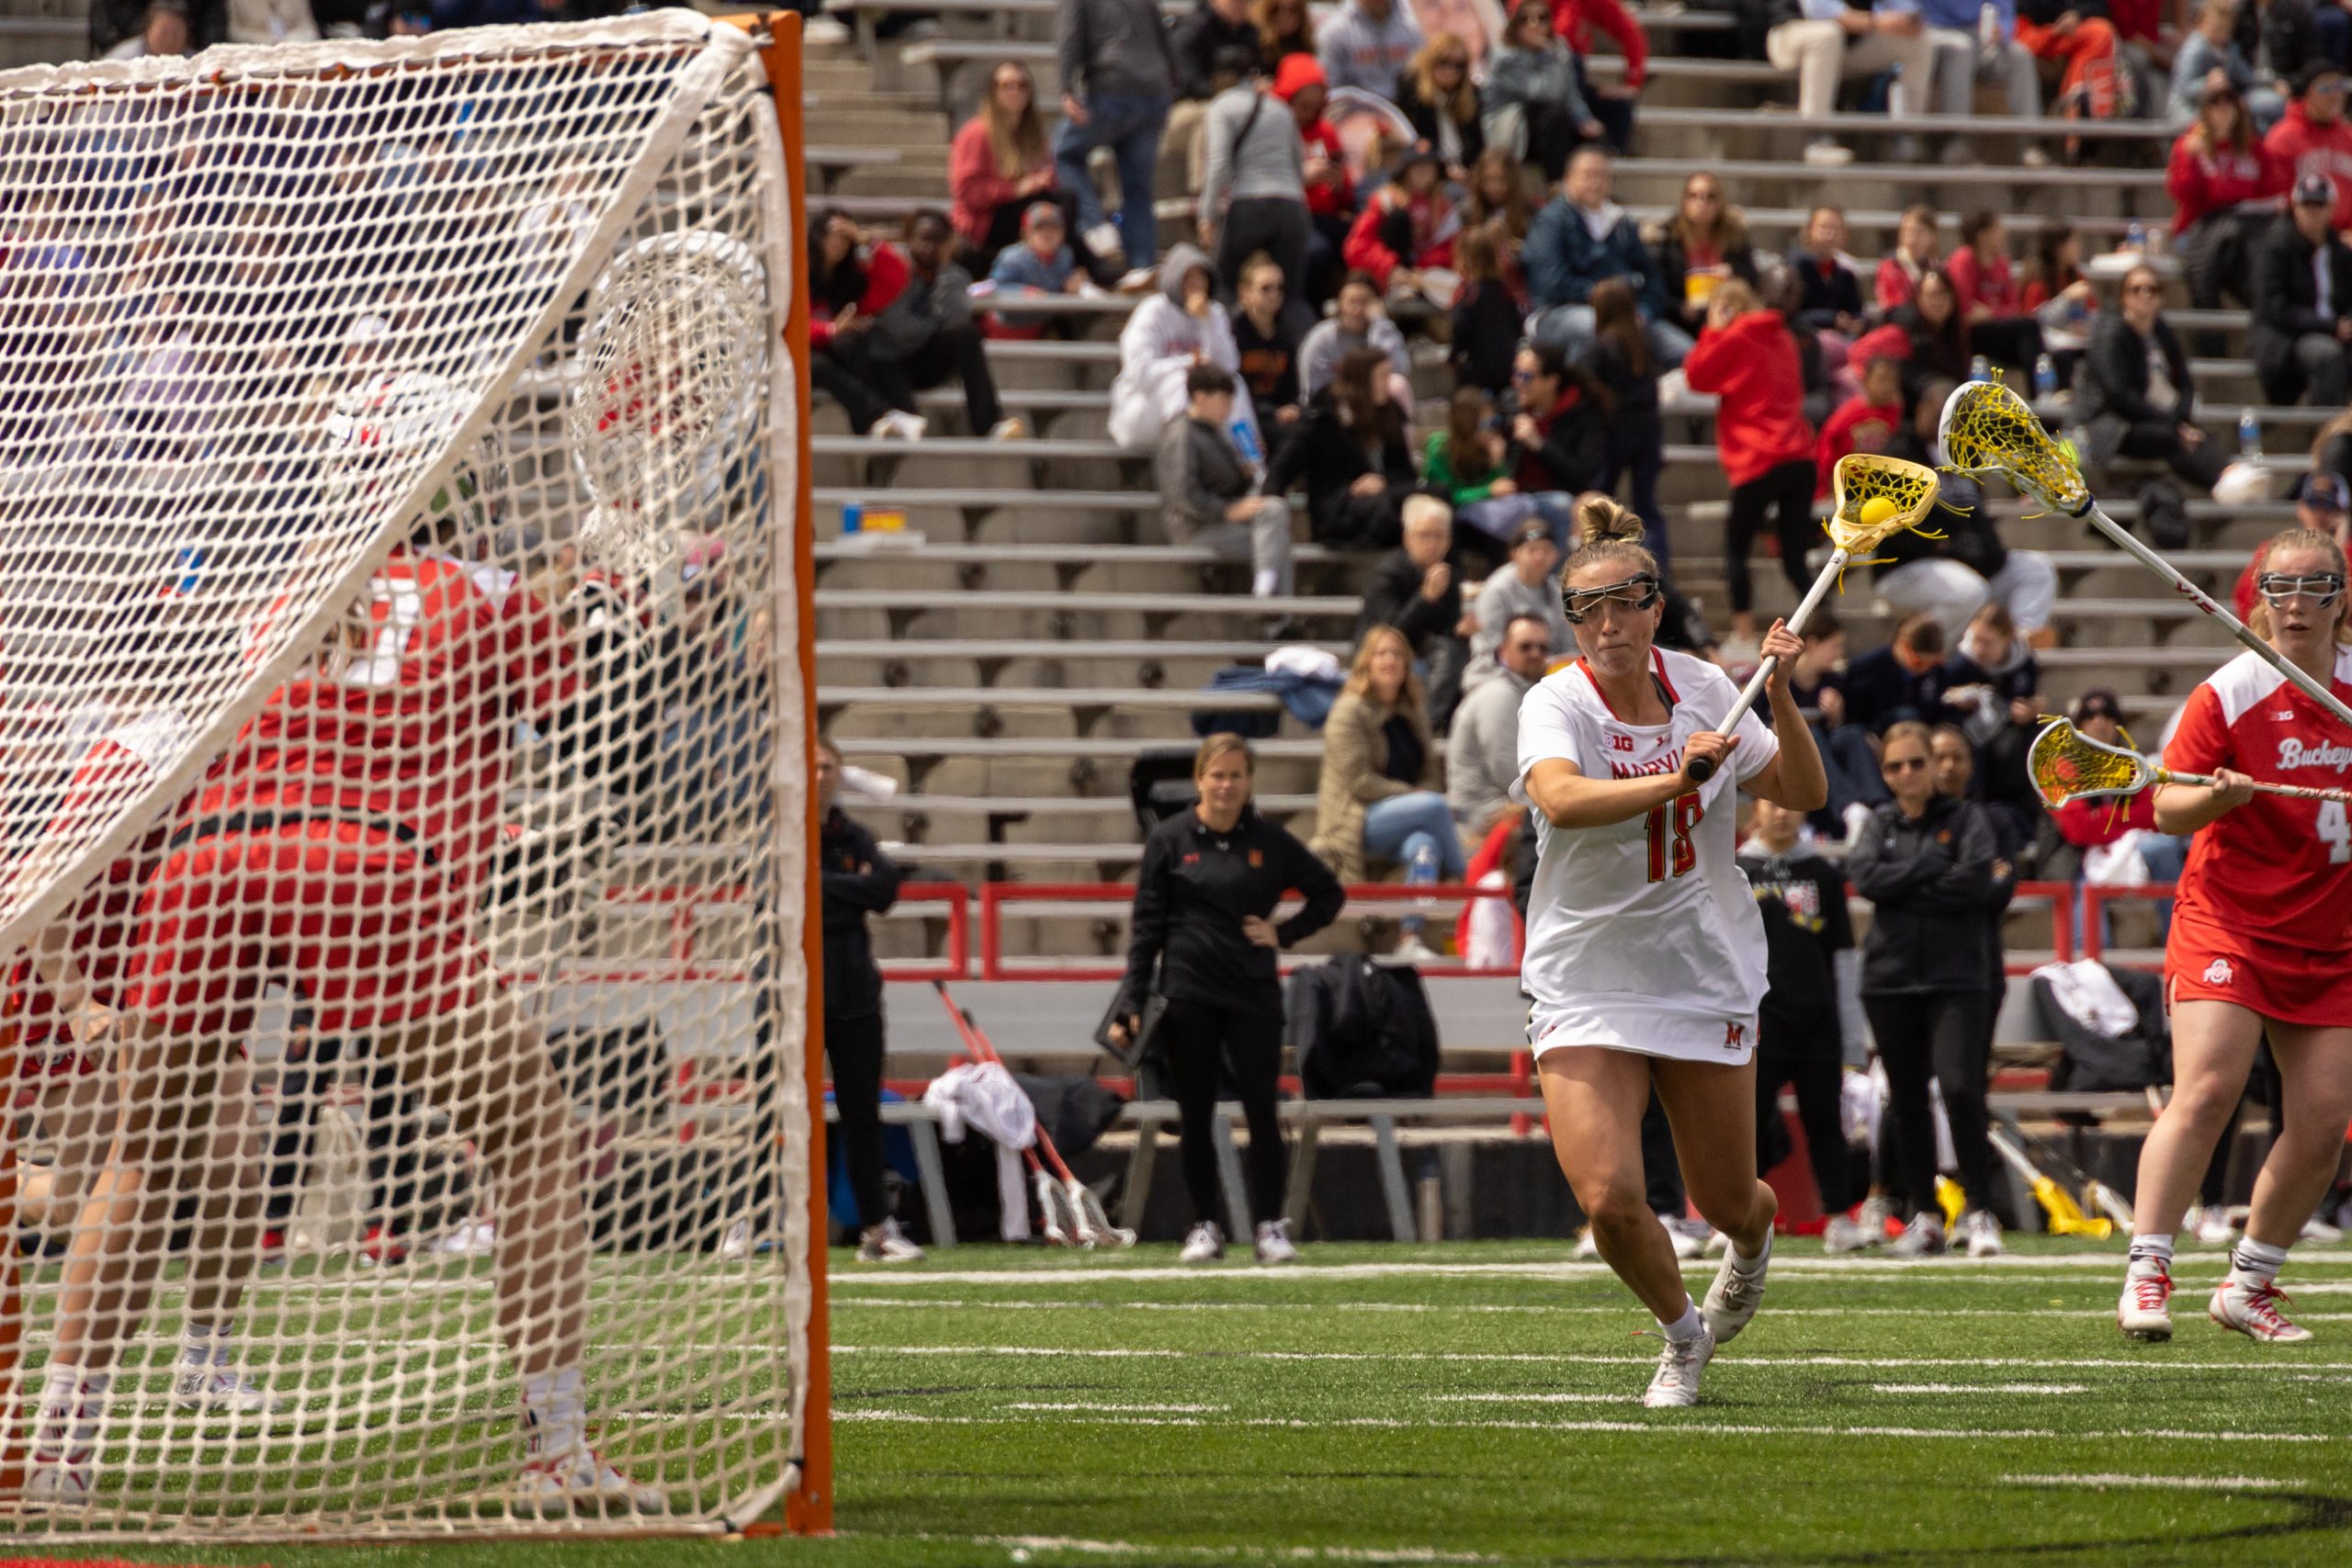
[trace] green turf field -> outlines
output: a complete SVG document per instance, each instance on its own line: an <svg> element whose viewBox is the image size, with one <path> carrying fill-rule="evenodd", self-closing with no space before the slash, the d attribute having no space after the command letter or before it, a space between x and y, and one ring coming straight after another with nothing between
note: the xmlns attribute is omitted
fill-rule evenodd
<svg viewBox="0 0 2352 1568"><path fill-rule="evenodd" d="M2217 1250L2186 1256L2170 1346L2127 1346L2111 1325L2121 1247L2027 1241L1996 1264L1827 1259L1806 1243L1784 1247L1763 1314L1712 1367L1699 1409L1651 1414L1636 1404L1657 1347L1637 1308L1600 1266L1570 1264L1556 1244L1310 1247L1300 1268L1177 1269L1169 1247L1103 1257L967 1247L887 1273L834 1255L839 1536L832 1541L380 1549L368 1561L443 1564L1102 1564L1263 1562L2341 1563L2352 1558L2352 1247L2297 1254L2284 1280L2318 1340L2303 1347L2261 1348L2203 1321L2202 1294L2224 1266ZM115 1547L115 1555L216 1563L321 1560L286 1548L168 1553Z"/></svg>

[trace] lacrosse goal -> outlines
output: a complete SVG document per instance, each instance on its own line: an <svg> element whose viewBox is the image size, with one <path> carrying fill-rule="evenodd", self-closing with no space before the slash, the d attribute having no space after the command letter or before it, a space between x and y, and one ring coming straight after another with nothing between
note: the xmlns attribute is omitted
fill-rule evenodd
<svg viewBox="0 0 2352 1568"><path fill-rule="evenodd" d="M47 1237L0 1279L1 1530L93 1540L348 1539L740 1530L781 1504L795 1529L829 1525L815 895L798 20L732 24L672 10L609 21L22 70L0 75L0 922L11 966L0 1063L17 1097L0 1169L0 1241ZM91 1279L129 1292L111 1317L77 1300Z"/></svg>

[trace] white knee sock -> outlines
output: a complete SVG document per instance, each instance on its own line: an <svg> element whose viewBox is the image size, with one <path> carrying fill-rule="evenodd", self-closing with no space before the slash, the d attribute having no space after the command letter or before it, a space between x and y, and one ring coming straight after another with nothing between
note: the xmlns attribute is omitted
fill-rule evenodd
<svg viewBox="0 0 2352 1568"><path fill-rule="evenodd" d="M523 1379L523 1392L530 1450L535 1459L563 1455L585 1447L584 1377L577 1365Z"/></svg>
<svg viewBox="0 0 2352 1568"><path fill-rule="evenodd" d="M225 1318L216 1320L190 1318L184 1323L181 1361L188 1367L225 1367L230 1365L232 1321Z"/></svg>
<svg viewBox="0 0 2352 1568"><path fill-rule="evenodd" d="M52 1365L46 1370L34 1442L35 1461L58 1462L75 1450L86 1450L96 1444L110 1374L105 1373L84 1374L77 1366Z"/></svg>

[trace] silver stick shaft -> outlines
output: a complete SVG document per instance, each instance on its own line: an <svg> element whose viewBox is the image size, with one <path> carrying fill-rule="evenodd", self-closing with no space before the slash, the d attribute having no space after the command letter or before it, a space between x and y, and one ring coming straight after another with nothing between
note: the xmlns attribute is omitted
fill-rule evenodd
<svg viewBox="0 0 2352 1568"><path fill-rule="evenodd" d="M2293 798L2332 801L2352 805L2352 790L2294 785L2256 781L2251 784L2255 792ZM2154 782L2177 784L2216 788L2220 783L2213 775L2174 772L2166 770Z"/></svg>

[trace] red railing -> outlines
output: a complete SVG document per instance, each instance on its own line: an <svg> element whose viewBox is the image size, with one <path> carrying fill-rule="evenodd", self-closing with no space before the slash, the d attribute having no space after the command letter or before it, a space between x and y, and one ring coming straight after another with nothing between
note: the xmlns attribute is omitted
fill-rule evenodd
<svg viewBox="0 0 2352 1568"><path fill-rule="evenodd" d="M2109 904L2144 899L2154 901L2168 900L2176 897L2177 884L2166 882L2124 886L2083 886L2082 892L2084 911L2082 942L2084 955L2096 960L2103 957L2103 911Z"/></svg>

